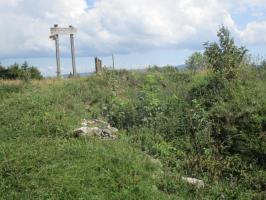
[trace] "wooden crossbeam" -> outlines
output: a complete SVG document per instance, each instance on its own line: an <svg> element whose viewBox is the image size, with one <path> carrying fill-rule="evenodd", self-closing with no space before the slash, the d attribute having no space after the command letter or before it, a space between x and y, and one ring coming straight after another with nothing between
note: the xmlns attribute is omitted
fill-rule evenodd
<svg viewBox="0 0 266 200"><path fill-rule="evenodd" d="M51 34L51 36L58 35L73 34L77 33L77 29L73 27L63 28L56 27L52 27L50 30Z"/></svg>

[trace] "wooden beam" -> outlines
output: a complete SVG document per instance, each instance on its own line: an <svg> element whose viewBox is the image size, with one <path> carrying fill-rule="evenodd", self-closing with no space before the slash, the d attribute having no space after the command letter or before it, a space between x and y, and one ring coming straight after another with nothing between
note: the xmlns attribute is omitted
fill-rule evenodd
<svg viewBox="0 0 266 200"><path fill-rule="evenodd" d="M71 26L71 27L66 28L52 27L50 30L52 36L55 35L64 35L69 34L67 35L72 34L73 34L77 33L77 29Z"/></svg>

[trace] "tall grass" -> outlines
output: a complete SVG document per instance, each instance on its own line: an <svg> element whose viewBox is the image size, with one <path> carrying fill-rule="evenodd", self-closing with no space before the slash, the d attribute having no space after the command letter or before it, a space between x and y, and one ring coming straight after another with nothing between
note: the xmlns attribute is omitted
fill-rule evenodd
<svg viewBox="0 0 266 200"><path fill-rule="evenodd" d="M101 76L63 80L54 79L28 82L14 81L0 81L0 198L5 199L220 199L263 199L265 195L265 176L266 86L264 72L247 67L239 70L237 81L219 83L211 72L206 70L195 74L169 67L167 68L152 68L145 72L107 71ZM119 139L115 141L101 141L93 138L77 139L72 137L72 130L80 126L80 121L85 118L99 118L107 121L119 129ZM203 179L207 186L200 190L181 181L181 176L189 176Z"/></svg>

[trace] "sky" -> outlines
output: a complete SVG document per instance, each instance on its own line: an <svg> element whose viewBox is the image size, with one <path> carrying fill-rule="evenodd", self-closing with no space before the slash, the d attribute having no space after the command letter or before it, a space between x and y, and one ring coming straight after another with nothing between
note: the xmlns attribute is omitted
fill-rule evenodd
<svg viewBox="0 0 266 200"><path fill-rule="evenodd" d="M103 61L104 65L109 66L112 62L110 54L114 53L117 68L140 68L152 65L182 65L190 54L196 51L202 51L204 41L215 41L217 31L222 24L229 28L237 43L246 46L254 56L266 56L266 0L145 0L0 0L0 60L2 65L8 66L15 62L20 63L28 61L30 65L37 66L45 76L52 76L56 74L55 50L54 41L50 40L50 27L57 23L60 27L67 27L72 24L78 31L75 37L75 44L77 60L77 70L81 73L94 71L94 57L98 55ZM71 58L69 37L65 35L60 38L60 47L62 72L68 74L71 70Z"/></svg>

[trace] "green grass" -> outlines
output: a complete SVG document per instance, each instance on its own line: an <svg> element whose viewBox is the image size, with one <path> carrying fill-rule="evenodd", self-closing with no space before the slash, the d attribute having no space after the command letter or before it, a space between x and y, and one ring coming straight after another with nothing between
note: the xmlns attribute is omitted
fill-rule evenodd
<svg viewBox="0 0 266 200"><path fill-rule="evenodd" d="M159 168L140 152L127 145L122 141L101 141L93 139L86 140L45 138L42 137L33 139L23 140L18 139L12 142L9 142L1 146L1 176L0 195L2 199L140 199L162 199L163 197L156 188L156 174Z"/></svg>
<svg viewBox="0 0 266 200"><path fill-rule="evenodd" d="M148 157L138 149L134 148L122 137L116 141L102 141L91 138L86 140L73 138L72 133L73 129L80 126L81 119L91 117L92 113L99 110L98 104L104 101L104 97L111 94L106 84L101 78L94 77L87 79L80 79L65 81L40 81L25 85L21 83L2 83L0 110L1 110L0 121L1 126L0 133L0 199L141 199L162 199L166 196L156 188L157 174L161 169Z"/></svg>
<svg viewBox="0 0 266 200"><path fill-rule="evenodd" d="M47 80L27 82L13 81L0 81L0 199L224 199L263 199L265 195L265 182L266 178L265 167L266 87L265 72L242 68L236 83L224 83L224 89L215 92L213 75L206 71L194 75L186 71L178 71L172 68L163 69L152 69L144 73L122 71L106 72L101 77L95 76L65 80ZM102 141L95 138L79 139L73 137L72 131L79 126L82 119L92 119L95 118L106 120L119 129L119 138L114 141ZM181 181L181 176L189 176L202 179L206 184L205 189L198 189Z"/></svg>

